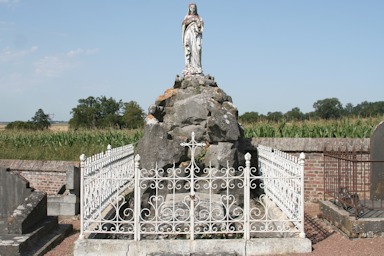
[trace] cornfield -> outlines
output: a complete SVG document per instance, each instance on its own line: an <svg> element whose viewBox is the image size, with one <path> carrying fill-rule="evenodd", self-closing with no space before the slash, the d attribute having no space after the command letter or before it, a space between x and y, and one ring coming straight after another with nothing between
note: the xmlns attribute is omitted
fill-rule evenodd
<svg viewBox="0 0 384 256"><path fill-rule="evenodd" d="M378 118L372 118L362 119L356 118L336 120L320 120L312 121L308 120L304 121L287 122L283 121L277 122L262 122L247 124L244 125L244 129L245 137L249 138L256 137L266 137L289 138L366 138L370 137L373 130L384 118L376 117Z"/></svg>
<svg viewBox="0 0 384 256"><path fill-rule="evenodd" d="M79 161L79 156L84 153L87 157L106 150L108 144L117 147L129 144L137 144L138 140L143 136L143 130L108 130L58 131L16 131L0 130L0 159L46 160L54 160ZM244 133L246 138L257 137L324 138L365 138L370 137L373 130L383 119L382 117L362 119L356 118L337 120L300 121L290 122L259 122L244 125Z"/></svg>
<svg viewBox="0 0 384 256"><path fill-rule="evenodd" d="M89 156L106 150L109 143L113 147L117 147L129 144L136 144L142 136L142 130L105 130L63 131L56 132L50 131L9 131L5 130L0 132L0 159L12 159L35 160L59 160L78 161L81 154Z"/></svg>

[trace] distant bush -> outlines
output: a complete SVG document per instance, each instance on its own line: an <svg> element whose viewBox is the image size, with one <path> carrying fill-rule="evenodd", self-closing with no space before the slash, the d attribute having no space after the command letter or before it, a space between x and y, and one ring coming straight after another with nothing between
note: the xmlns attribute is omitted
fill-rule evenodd
<svg viewBox="0 0 384 256"><path fill-rule="evenodd" d="M38 130L39 128L36 124L30 121L25 122L23 121L15 121L7 124L5 128L7 130L32 130L30 131Z"/></svg>
<svg viewBox="0 0 384 256"><path fill-rule="evenodd" d="M31 131L42 130L48 129L51 125L50 123L51 119L50 119L49 115L45 114L43 110L42 109L38 109L38 110L32 118L32 121L26 121L28 122L20 121L15 121L7 124L5 128L5 129L10 130L27 130Z"/></svg>

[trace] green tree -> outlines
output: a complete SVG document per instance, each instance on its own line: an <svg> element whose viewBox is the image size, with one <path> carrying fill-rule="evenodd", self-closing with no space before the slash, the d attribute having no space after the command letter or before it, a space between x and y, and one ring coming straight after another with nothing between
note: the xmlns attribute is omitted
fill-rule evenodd
<svg viewBox="0 0 384 256"><path fill-rule="evenodd" d="M141 107L139 106L137 102L133 101L131 101L127 103L124 103L124 111L123 115L121 119L121 123L122 127L132 129L134 129L142 127L144 123L144 118L145 114Z"/></svg>
<svg viewBox="0 0 384 256"><path fill-rule="evenodd" d="M103 96L95 98L91 96L87 98L78 100L79 104L71 110L72 117L69 121L69 125L71 129L77 129L81 128L92 129L115 128L136 128L143 127L144 113L138 104L134 101L123 103L122 100L117 101L111 97L109 98Z"/></svg>
<svg viewBox="0 0 384 256"><path fill-rule="evenodd" d="M327 98L325 99L316 101L313 105L313 107L315 110L316 115L324 119L333 119L341 117L343 112L343 108L341 103L340 102L337 98Z"/></svg>
<svg viewBox="0 0 384 256"><path fill-rule="evenodd" d="M344 108L344 113L348 116L349 116L353 115L354 107L352 103L347 103Z"/></svg>
<svg viewBox="0 0 384 256"><path fill-rule="evenodd" d="M36 127L37 129L41 130L48 129L51 125L50 120L51 122L51 119L48 114L45 114L43 110L41 109L42 108L38 109L34 116L32 118L32 122Z"/></svg>
<svg viewBox="0 0 384 256"><path fill-rule="evenodd" d="M254 111L250 112L246 112L240 116L239 117L240 122L245 123L254 123L258 121L259 121L259 116L258 112L253 112Z"/></svg>
<svg viewBox="0 0 384 256"><path fill-rule="evenodd" d="M91 96L89 98L83 99L78 100L79 104L71 110L72 117L69 121L70 128L73 129L85 128L89 129L104 128L119 127L120 123L120 111L123 105L121 100L118 102L112 98L107 98L103 96L95 98Z"/></svg>
<svg viewBox="0 0 384 256"><path fill-rule="evenodd" d="M268 112L267 115L267 120L269 121L278 122L278 121L283 119L283 115L282 112Z"/></svg>
<svg viewBox="0 0 384 256"><path fill-rule="evenodd" d="M99 121L97 125L98 127L103 128L107 128L120 127L120 120L121 116L120 115L123 104L121 100L117 101L110 97L108 100L105 96L101 96L103 97L98 98L99 106Z"/></svg>
<svg viewBox="0 0 384 256"><path fill-rule="evenodd" d="M69 125L71 129L88 128L96 128L97 126L97 121L100 117L98 100L91 96L85 99L79 99L78 102L79 104L74 108L71 110L72 117L69 121Z"/></svg>
<svg viewBox="0 0 384 256"><path fill-rule="evenodd" d="M300 110L298 107L294 107L296 108L291 108L293 109L289 111L284 114L284 117L289 121L298 120L302 120L304 119L304 115Z"/></svg>
<svg viewBox="0 0 384 256"><path fill-rule="evenodd" d="M357 116L366 117L370 117L384 114L384 101L374 102L369 102L365 101L357 105L353 108L353 113Z"/></svg>

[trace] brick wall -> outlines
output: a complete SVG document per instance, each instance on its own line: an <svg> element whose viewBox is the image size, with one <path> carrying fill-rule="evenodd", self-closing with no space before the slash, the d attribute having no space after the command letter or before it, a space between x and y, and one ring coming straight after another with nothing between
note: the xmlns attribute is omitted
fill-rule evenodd
<svg viewBox="0 0 384 256"><path fill-rule="evenodd" d="M0 160L0 167L8 168L15 172L17 172L23 177L28 180L31 187L39 191L46 192L48 196L51 195L56 195L60 190L66 183L66 172L68 167L79 166L79 162L53 161L43 161L21 160Z"/></svg>
<svg viewBox="0 0 384 256"><path fill-rule="evenodd" d="M313 201L322 200L324 195L324 180L323 173L324 161L323 152L326 145L329 148L336 148L342 145L346 145L349 147L354 147L364 150L362 151L368 153L369 147L370 139L360 139L338 138L253 138L251 144L255 148L258 144L270 147L275 148L298 157L301 152L304 152L306 157L304 169L305 171L304 183L305 189L305 201Z"/></svg>
<svg viewBox="0 0 384 256"><path fill-rule="evenodd" d="M65 184L66 178L66 173L61 171L36 171L26 170L24 171L18 171L20 174L22 176L29 181L30 185L30 186L39 191L42 191L47 193L47 195L56 195Z"/></svg>
<svg viewBox="0 0 384 256"><path fill-rule="evenodd" d="M305 172L304 177L305 192L305 196L306 200L311 201L316 201L323 198L324 193L323 170L324 163L323 154L314 152L315 153L309 153L309 151L306 155L306 160L304 168Z"/></svg>

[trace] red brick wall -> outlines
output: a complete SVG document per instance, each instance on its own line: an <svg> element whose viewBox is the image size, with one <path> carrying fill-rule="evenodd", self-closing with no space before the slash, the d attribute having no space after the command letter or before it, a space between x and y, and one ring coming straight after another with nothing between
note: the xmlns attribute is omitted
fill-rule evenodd
<svg viewBox="0 0 384 256"><path fill-rule="evenodd" d="M314 201L323 200L324 196L324 161L323 152L326 145L329 148L336 148L342 145L347 145L351 147L354 147L365 150L367 153L369 147L370 139L332 138L256 138L252 139L252 146L262 145L278 149L284 152L294 155L298 157L301 152L305 152L305 164L304 168L305 172L304 176L305 198L306 201Z"/></svg>
<svg viewBox="0 0 384 256"><path fill-rule="evenodd" d="M56 195L60 190L66 183L66 172L68 167L79 166L79 162L55 161L44 161L22 160L0 160L0 166L2 167L11 169L13 171L17 172L27 180L29 181L29 186L37 190L45 192L49 195Z"/></svg>
<svg viewBox="0 0 384 256"><path fill-rule="evenodd" d="M304 175L305 197L306 201L315 201L323 199L324 192L323 171L324 161L322 153L307 153L305 163L304 169L305 171Z"/></svg>
<svg viewBox="0 0 384 256"><path fill-rule="evenodd" d="M47 193L47 195L54 195L58 194L59 191L66 182L66 174L65 172L55 171L19 171L20 175L24 177L25 179L29 181L31 187L37 190L42 191Z"/></svg>

